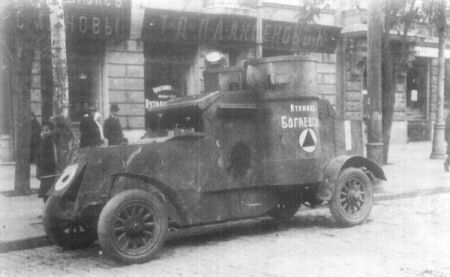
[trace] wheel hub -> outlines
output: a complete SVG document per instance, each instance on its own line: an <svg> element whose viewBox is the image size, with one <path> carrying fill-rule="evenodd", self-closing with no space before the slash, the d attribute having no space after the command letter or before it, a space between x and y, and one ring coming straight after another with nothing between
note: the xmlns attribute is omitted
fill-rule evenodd
<svg viewBox="0 0 450 277"><path fill-rule="evenodd" d="M352 214L358 213L363 207L365 203L364 195L365 191L361 183L357 180L354 179L347 181L343 188L341 196L341 203L342 207L347 213Z"/></svg>
<svg viewBox="0 0 450 277"><path fill-rule="evenodd" d="M141 235L144 229L143 226L143 224L135 219L129 221L126 229L127 236L128 235L132 237L137 237Z"/></svg>
<svg viewBox="0 0 450 277"><path fill-rule="evenodd" d="M360 202L362 200L361 197L361 193L358 191L354 189L352 190L348 193L348 201L352 203L352 204Z"/></svg>

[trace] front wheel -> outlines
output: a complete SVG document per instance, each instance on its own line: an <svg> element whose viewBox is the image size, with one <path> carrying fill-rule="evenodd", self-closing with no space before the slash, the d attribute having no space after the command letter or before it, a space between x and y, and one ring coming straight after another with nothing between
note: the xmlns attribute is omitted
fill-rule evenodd
<svg viewBox="0 0 450 277"><path fill-rule="evenodd" d="M330 210L333 216L338 222L340 224L344 226L352 226L360 224L369 216L373 205L373 193L372 184L369 178L361 169L355 168L346 168L339 176L330 204Z"/></svg>
<svg viewBox="0 0 450 277"><path fill-rule="evenodd" d="M45 231L48 237L57 245L66 249L80 249L85 248L92 244L97 238L94 220L90 219L86 219L68 220L59 218L58 213L64 212L66 206L62 197L51 196L47 200L44 211L44 218L43 222Z"/></svg>
<svg viewBox="0 0 450 277"><path fill-rule="evenodd" d="M99 242L104 252L119 262L131 264L132 263L141 263L149 261L163 245L168 231L168 216L164 204L156 197L152 194L141 190L128 190L115 195L104 207L100 215L98 225L98 230Z"/></svg>

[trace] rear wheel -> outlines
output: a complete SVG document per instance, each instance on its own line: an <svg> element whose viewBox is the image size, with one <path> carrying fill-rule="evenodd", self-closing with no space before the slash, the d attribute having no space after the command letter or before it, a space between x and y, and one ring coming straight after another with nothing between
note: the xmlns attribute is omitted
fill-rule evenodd
<svg viewBox="0 0 450 277"><path fill-rule="evenodd" d="M98 230L99 242L105 253L117 261L124 263L141 263L149 261L163 245L168 231L168 216L164 204L156 197L152 194L141 190L129 190L120 193L115 196L106 204L101 213L98 224Z"/></svg>
<svg viewBox="0 0 450 277"><path fill-rule="evenodd" d="M369 178L361 169L355 168L347 168L339 176L330 204L330 210L334 218L343 226L351 226L361 224L370 214L373 204L373 191L372 184Z"/></svg>
<svg viewBox="0 0 450 277"><path fill-rule="evenodd" d="M62 197L51 196L47 200L44 211L44 228L47 235L55 244L66 249L80 249L85 248L92 244L97 238L95 224L94 220L87 219L67 220L59 218L57 213L64 212L65 203Z"/></svg>

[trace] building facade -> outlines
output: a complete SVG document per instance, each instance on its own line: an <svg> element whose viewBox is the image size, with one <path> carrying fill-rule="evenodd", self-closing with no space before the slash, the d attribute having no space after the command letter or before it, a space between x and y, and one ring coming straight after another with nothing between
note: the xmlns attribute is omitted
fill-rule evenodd
<svg viewBox="0 0 450 277"><path fill-rule="evenodd" d="M145 134L145 109L160 104L159 96L164 95L168 98L205 93L204 71L208 68L204 56L212 51L219 51L224 54L225 65L239 68L248 60L255 58L256 23L256 0L151 1L139 0L111 0L99 1L63 0L66 26L69 85L70 117L75 127L87 106L95 106L106 119L110 104L115 103L120 107L119 116L128 141L135 141ZM367 11L360 8L356 9L347 1L330 1L322 10L314 28L298 25L298 6L292 5L292 1L263 1L262 11L263 25L263 56L288 55L306 52L317 61L317 80L321 97L328 99L335 107L339 116L349 119L363 119L369 100L367 95L365 66L366 58ZM436 109L437 89L437 40L429 27L416 25L409 36L417 38L412 46L412 67L399 74L397 84L392 143L405 143L410 140L429 140ZM45 121L45 98L46 80L41 69L45 67L45 59L38 54L35 63L31 95L31 109L40 119ZM11 159L13 141L12 118L8 103L10 92L3 88L2 95L3 114L0 135L1 156L3 160ZM450 88L450 78L446 78L446 87ZM446 97L448 109L449 92Z"/></svg>

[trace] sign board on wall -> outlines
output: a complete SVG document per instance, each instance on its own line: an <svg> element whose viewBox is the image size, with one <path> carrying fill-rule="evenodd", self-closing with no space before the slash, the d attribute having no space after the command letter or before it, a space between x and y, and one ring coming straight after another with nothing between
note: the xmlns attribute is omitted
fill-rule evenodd
<svg viewBox="0 0 450 277"><path fill-rule="evenodd" d="M415 56L420 57L434 58L438 58L438 49L437 47L431 48L433 47L427 47L417 46L414 48L415 52ZM445 49L445 57L446 59L450 59L450 49Z"/></svg>
<svg viewBox="0 0 450 277"><path fill-rule="evenodd" d="M148 9L145 13L142 37L145 41L152 43L161 43L185 45L189 44L193 45L198 44L202 44L235 47L254 45L256 40L256 18L246 16L224 15L172 11L154 10ZM340 28L331 26L313 25L302 25L286 22L267 20L263 20L263 48L269 50L302 51L329 52L334 52L340 32Z"/></svg>
<svg viewBox="0 0 450 277"><path fill-rule="evenodd" d="M66 32L68 39L76 41L81 40L125 40L129 38L131 10L131 0L63 0L63 4L65 15Z"/></svg>
<svg viewBox="0 0 450 277"><path fill-rule="evenodd" d="M146 98L146 110L163 105L166 101L168 101L177 97L177 94L175 89L170 85L160 85L162 86L153 87L151 92Z"/></svg>

